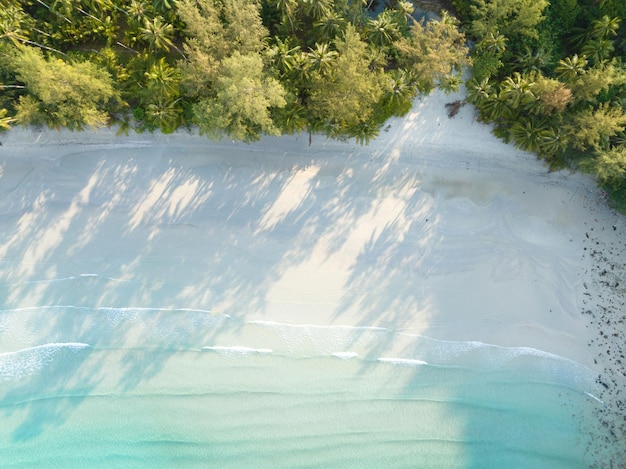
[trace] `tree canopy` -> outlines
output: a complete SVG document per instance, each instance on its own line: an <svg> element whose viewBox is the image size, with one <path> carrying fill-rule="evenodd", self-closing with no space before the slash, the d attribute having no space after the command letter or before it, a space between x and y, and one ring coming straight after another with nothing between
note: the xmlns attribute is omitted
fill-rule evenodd
<svg viewBox="0 0 626 469"><path fill-rule="evenodd" d="M626 184L624 156L626 113L626 0L543 0L531 2L527 0L453 0L461 19L461 28L475 44L471 52L473 60L472 75L468 83L468 99L477 107L480 119L494 124L496 135L511 141L521 148L535 152L553 168L568 167L578 168L596 175L621 209L626 211Z"/></svg>
<svg viewBox="0 0 626 469"><path fill-rule="evenodd" d="M357 0L58 0L51 2L36 0L2 0L0 15L0 79L2 95L0 102L5 127L14 123L79 129L121 122L123 129L171 132L182 126L192 127L211 138L229 138L253 142L265 134L289 133L307 130L340 139L354 137L363 144L375 137L388 117L406 113L415 94L441 86L449 89L459 85L461 69L469 63L464 38L450 19L421 23L410 16L414 6L408 1L393 1L377 15L368 9L374 3Z"/></svg>

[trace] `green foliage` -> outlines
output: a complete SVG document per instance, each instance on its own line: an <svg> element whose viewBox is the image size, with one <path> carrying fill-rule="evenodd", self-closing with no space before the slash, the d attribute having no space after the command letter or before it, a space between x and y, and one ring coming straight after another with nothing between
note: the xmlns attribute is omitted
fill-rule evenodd
<svg viewBox="0 0 626 469"><path fill-rule="evenodd" d="M28 39L29 32L35 22L18 6L13 4L9 4L0 9L0 41L9 41L14 45L24 44Z"/></svg>
<svg viewBox="0 0 626 469"><path fill-rule="evenodd" d="M429 92L439 84L445 82L448 77L461 74L463 68L470 63L467 56L468 51L465 45L465 36L458 31L455 21L445 13L440 21L431 21L425 24L415 23L409 30L409 35L398 40L396 46L399 51L398 61L401 67L411 71L418 89L423 92Z"/></svg>
<svg viewBox="0 0 626 469"><path fill-rule="evenodd" d="M586 69L588 62L585 56L580 57L575 54L574 56L561 59L555 69L555 72L558 78L568 83L573 83L581 76L586 73Z"/></svg>
<svg viewBox="0 0 626 469"><path fill-rule="evenodd" d="M251 54L245 56L236 51L232 56L224 60L221 65L219 76L216 81L214 97L199 101L194 107L194 119L201 132L212 138L218 139L225 135L230 138L249 142L259 139L263 133L276 135L280 132L271 119L271 108L285 107L285 90L275 79L266 75L263 70L263 63L260 56Z"/></svg>
<svg viewBox="0 0 626 469"><path fill-rule="evenodd" d="M532 84L533 93L537 96L538 100L536 109L539 114L549 116L555 113L562 114L573 99L572 91L563 83L556 79L546 77L541 74L535 74L532 76L533 86Z"/></svg>
<svg viewBox="0 0 626 469"><path fill-rule="evenodd" d="M543 12L548 4L548 0L470 0L468 8L469 31L474 38L483 38L489 33L493 33L497 31L506 37L512 39L517 39L525 37L532 38L538 38L536 27L543 19Z"/></svg>
<svg viewBox="0 0 626 469"><path fill-rule="evenodd" d="M595 103L599 94L604 91L608 90L612 83L619 78L619 72L614 65L601 65L591 68L578 76L570 85L574 96L574 100L580 103Z"/></svg>
<svg viewBox="0 0 626 469"><path fill-rule="evenodd" d="M301 105L296 96L288 92L285 96L286 105L282 107L273 109L272 112L274 124L280 129L281 133L288 134L292 134L302 132L307 129L307 113L305 107Z"/></svg>
<svg viewBox="0 0 626 469"><path fill-rule="evenodd" d="M473 57L472 74L476 80L481 81L498 75L498 71L502 68L504 64L501 60L501 54L483 49L476 51Z"/></svg>
<svg viewBox="0 0 626 469"><path fill-rule="evenodd" d="M26 123L75 128L103 125L113 119L126 129L172 132L181 126L197 125L200 132L215 138L226 136L251 142L266 133L311 131L342 139L351 137L364 144L376 136L389 116L406 114L418 92L427 92L438 86L447 91L459 87L461 69L469 63L464 37L451 17L444 13L442 20L419 24L412 18L413 2L393 1L375 17L368 9L372 2L365 0L29 0L4 0L0 13L0 77L4 87L0 102L0 109L6 109L6 118ZM33 47L46 52L34 56Z"/></svg>
<svg viewBox="0 0 626 469"><path fill-rule="evenodd" d="M168 52L173 45L171 37L173 36L174 29L172 25L163 21L159 16L150 20L146 18L143 26L139 28L139 39L148 44L151 51L156 51L163 50Z"/></svg>
<svg viewBox="0 0 626 469"><path fill-rule="evenodd" d="M605 190L608 195L609 199L609 204L617 210L626 216L626 181L623 179L611 183L606 183L602 184L603 189Z"/></svg>
<svg viewBox="0 0 626 469"><path fill-rule="evenodd" d="M571 128L571 133L575 134L576 138L573 142L575 147L584 150L591 148L598 150L607 150L610 146L610 139L624 131L626 128L626 115L621 107L612 107L606 103L600 105L597 109L588 108L574 116L574 123Z"/></svg>
<svg viewBox="0 0 626 469"><path fill-rule="evenodd" d="M387 81L384 87L381 102L383 112L389 115L402 116L409 112L416 94L414 79L409 72L402 70L394 70L386 76Z"/></svg>
<svg viewBox="0 0 626 469"><path fill-rule="evenodd" d="M14 120L14 119L8 116L8 111L5 109L0 109L0 131L4 130L8 130L11 128L11 124Z"/></svg>
<svg viewBox="0 0 626 469"><path fill-rule="evenodd" d="M606 186L612 187L616 189L626 181L626 147L620 146L618 147L612 147L606 150L597 151L595 157L585 160L582 166L583 170L596 176L601 183Z"/></svg>
<svg viewBox="0 0 626 469"><path fill-rule="evenodd" d="M380 100L382 93L382 73L378 71L371 71L369 67L370 62L367 45L352 26L348 26L345 33L345 39L336 42L338 56L334 62L333 73L327 74L314 71L311 83L308 104L312 121L322 123L330 134L338 137L347 134L353 134L359 126L373 117L375 106Z"/></svg>
<svg viewBox="0 0 626 469"><path fill-rule="evenodd" d="M160 58L157 62L153 63L145 73L146 79L146 89L150 95L154 95L172 97L178 97L179 91L180 74L178 70L167 63L164 58Z"/></svg>
<svg viewBox="0 0 626 469"><path fill-rule="evenodd" d="M623 22L626 11L626 0L602 0L598 2L581 2L577 0L556 0L532 2L528 0L453 0L465 29L475 42L472 52L472 77L467 83L468 101L476 105L480 120L493 123L496 135L544 158L552 169L569 166L578 167L593 174L618 198L620 193L625 208L626 180L623 171L626 119L624 115L626 104L626 29Z"/></svg>
<svg viewBox="0 0 626 469"><path fill-rule="evenodd" d="M18 80L24 84L29 94L21 97L16 106L17 112L14 120L22 124L45 124L51 127L66 127L73 130L79 130L87 126L99 127L107 124L109 118L104 108L116 95L110 75L90 62L69 63L57 58L46 59L40 50L29 47L22 47L14 53L13 66Z"/></svg>

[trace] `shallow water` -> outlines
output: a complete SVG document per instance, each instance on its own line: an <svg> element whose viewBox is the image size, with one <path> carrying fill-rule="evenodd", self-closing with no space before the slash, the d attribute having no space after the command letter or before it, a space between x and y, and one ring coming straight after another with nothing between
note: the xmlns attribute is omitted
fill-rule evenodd
<svg viewBox="0 0 626 469"><path fill-rule="evenodd" d="M0 355L0 451L3 467L174 467L195 466L232 467L382 467L586 467L590 461L587 410L595 407L593 372L571 361L531 349L495 347L473 342L446 342L398 333L381 328L312 326L242 321L204 311L143 309L46 307L1 311L1 330L26 330L28 324L47 320L82 324L69 342L69 335L41 335L42 345ZM402 356L376 356L376 351L391 341L405 351ZM134 333L144 338L127 349L125 344ZM14 342L28 341L17 333Z"/></svg>

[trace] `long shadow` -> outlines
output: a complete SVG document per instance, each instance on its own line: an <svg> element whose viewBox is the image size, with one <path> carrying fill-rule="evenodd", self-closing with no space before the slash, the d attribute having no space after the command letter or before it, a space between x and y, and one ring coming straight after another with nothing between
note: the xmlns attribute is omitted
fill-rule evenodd
<svg viewBox="0 0 626 469"><path fill-rule="evenodd" d="M201 352L204 346L236 345L248 337L245 325L253 318L299 323L312 321L312 314L297 314L309 297L336 295L324 305L314 305L318 325L359 325L346 346L356 345L373 325L394 329L365 350L363 374L377 357L397 351L397 333L423 334L414 324L430 325L438 310L428 280L439 259L437 251L444 237L434 197L421 191L425 166L416 156L415 142L424 140L433 127L419 119L373 150L329 142L316 143L316 153L310 153L303 140L299 149L292 140L270 140L275 151L227 143L210 144L198 139L163 138L156 144L122 148L45 147L61 155L49 159L6 157L0 175L0 349L0 368L15 365L15 352L30 355L46 344L58 346L41 359L41 368L24 370L17 378L0 374L0 412L9 422L12 441L25 442L62 426L92 393L131 394L163 373L176 352ZM88 344L79 348L60 344Z"/></svg>
<svg viewBox="0 0 626 469"><path fill-rule="evenodd" d="M129 392L160 373L170 356L153 350L196 350L236 334L249 316L263 317L268 308L268 292L290 267L299 265L310 257L310 249L323 237L328 256L341 249L349 239L351 223L369 211L376 197L362 197L350 178L363 176L362 159L352 160L348 168L339 168L331 155L314 159L304 153L288 159L264 162L248 147L223 145L164 145L122 149L102 148L72 153L58 147L48 150L66 153L48 160L7 158L3 163L2 236L0 240L0 325L0 351L7 367L14 366L15 354L31 354L39 350L42 370L32 369L7 381L0 392L1 412L15 419L12 438L16 441L30 440L49 429L61 426L90 394L104 388L114 392ZM294 188L294 179L314 166L317 171L296 196L300 199L285 198L285 192ZM78 350L66 344L87 344Z"/></svg>

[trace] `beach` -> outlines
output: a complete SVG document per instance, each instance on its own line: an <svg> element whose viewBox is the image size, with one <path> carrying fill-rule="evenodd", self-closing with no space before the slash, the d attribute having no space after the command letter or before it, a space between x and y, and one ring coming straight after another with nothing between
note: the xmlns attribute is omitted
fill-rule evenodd
<svg viewBox="0 0 626 469"><path fill-rule="evenodd" d="M450 118L445 105L464 96L438 93L419 99L406 117L394 119L368 147L303 135L265 138L251 145L180 133L116 135L113 129L75 133L20 128L0 135L0 408L0 453L7 454L8 466L96 466L119 455L119 467L200 466L204 462L235 467L320 466L399 467L419 461L425 467L580 467L608 461L623 465L624 330L626 287L626 220L612 210L590 177L565 171L551 172L533 156L497 140L466 105Z"/></svg>

